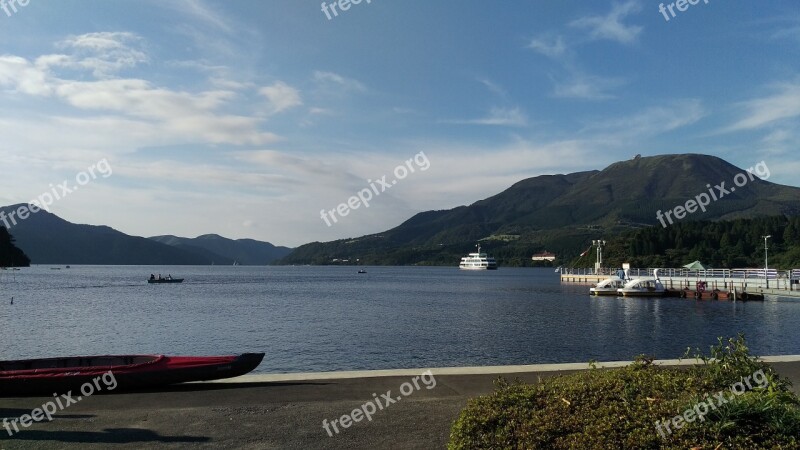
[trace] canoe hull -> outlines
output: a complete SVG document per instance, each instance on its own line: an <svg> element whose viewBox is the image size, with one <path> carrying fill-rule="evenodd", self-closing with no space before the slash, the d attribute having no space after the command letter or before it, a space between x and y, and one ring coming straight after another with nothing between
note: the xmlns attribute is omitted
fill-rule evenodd
<svg viewBox="0 0 800 450"><path fill-rule="evenodd" d="M264 353L247 353L236 356L194 357L173 357L158 355L138 355L43 359L35 360L5 361L0 362L0 396L16 396L64 394L71 391L77 396L79 392L88 393L112 392L154 388L185 382L214 380L234 377L243 375L255 369L261 363ZM88 361L92 365L76 366L75 361Z"/></svg>

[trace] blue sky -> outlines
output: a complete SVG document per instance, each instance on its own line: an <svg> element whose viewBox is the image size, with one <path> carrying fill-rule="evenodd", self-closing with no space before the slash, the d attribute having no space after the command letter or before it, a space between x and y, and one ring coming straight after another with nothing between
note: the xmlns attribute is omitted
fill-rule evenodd
<svg viewBox="0 0 800 450"><path fill-rule="evenodd" d="M712 0L694 5L666 20L656 1L524 1L492 3L475 1L365 0L329 20L318 0L212 1L191 0L159 1L30 0L29 4L0 12L0 205L29 201L105 158L113 169L111 177L100 177L52 204L49 210L72 222L108 225L135 236L220 234L233 238L249 237L289 246L379 232L393 227L420 211L456 207L496 194L515 182L536 175L598 169L633 156L691 152L717 155L745 169L763 160L771 167L770 181L799 186L800 102L800 6L796 1ZM427 171L418 170L330 227L320 217L320 209L332 210L359 191L422 151L431 165Z"/></svg>

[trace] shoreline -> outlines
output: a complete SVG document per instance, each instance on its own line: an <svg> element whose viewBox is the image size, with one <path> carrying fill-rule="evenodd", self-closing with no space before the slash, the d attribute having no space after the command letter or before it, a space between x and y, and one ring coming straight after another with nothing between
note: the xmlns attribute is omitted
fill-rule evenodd
<svg viewBox="0 0 800 450"><path fill-rule="evenodd" d="M262 383L325 380L340 380L366 378L402 377L411 377L429 371L435 376L501 375L537 372L545 373L552 372L566 372L588 370L590 362L583 363L553 363L522 365L476 366L429 368L357 370L353 371L306 372L251 374L227 379L199 382L195 384L214 383L234 384L239 383ZM800 363L800 355L773 355L758 358L767 363ZM663 366L689 366L698 364L698 360L693 358L683 359L653 360L653 364ZM596 368L620 368L631 364L635 361L608 361L594 363Z"/></svg>

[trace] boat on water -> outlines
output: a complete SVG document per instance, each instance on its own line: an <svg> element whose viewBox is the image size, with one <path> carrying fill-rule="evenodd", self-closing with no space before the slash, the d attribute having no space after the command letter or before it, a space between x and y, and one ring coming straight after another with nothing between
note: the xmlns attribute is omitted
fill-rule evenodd
<svg viewBox="0 0 800 450"><path fill-rule="evenodd" d="M480 252L480 245L477 245L477 251L473 253L469 253L468 256L462 257L459 268L463 270L496 270L497 268L496 258L488 256L488 254Z"/></svg>
<svg viewBox="0 0 800 450"><path fill-rule="evenodd" d="M366 274L367 272L366 270L362 269L358 270L358 273L361 274Z"/></svg>
<svg viewBox="0 0 800 450"><path fill-rule="evenodd" d="M666 293L666 289L661 282L658 276L658 270L655 270L653 277L645 277L635 278L627 282L623 287L618 289L618 295L627 297L660 296L664 296Z"/></svg>
<svg viewBox="0 0 800 450"><path fill-rule="evenodd" d="M184 278L173 278L170 274L166 277L161 277L160 275L157 277L153 275L147 280L149 284L161 284L178 283L182 283L184 280Z"/></svg>
<svg viewBox="0 0 800 450"><path fill-rule="evenodd" d="M589 289L590 295L601 296L614 296L618 295L618 290L624 287L626 280L618 277L614 277L602 281L595 286Z"/></svg>
<svg viewBox="0 0 800 450"><path fill-rule="evenodd" d="M116 383L113 391L151 388L186 382L214 380L235 377L251 372L261 363L265 353L246 353L241 355L196 357L189 356L141 355L121 355L74 357L5 361L0 361L0 396L37 395L49 395L79 390L86 383L111 372Z"/></svg>

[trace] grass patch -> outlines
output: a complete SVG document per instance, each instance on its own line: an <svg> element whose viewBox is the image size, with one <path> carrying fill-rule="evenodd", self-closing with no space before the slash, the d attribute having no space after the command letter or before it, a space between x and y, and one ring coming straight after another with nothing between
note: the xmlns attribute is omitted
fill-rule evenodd
<svg viewBox="0 0 800 450"><path fill-rule="evenodd" d="M697 366L678 368L661 367L652 364L652 359L641 357L627 367L610 370L594 368L575 374L554 377L529 385L499 379L492 394L470 400L451 429L449 449L757 449L800 449L800 400L790 391L791 381L780 376L768 365L750 354L742 335L712 346L710 357L696 353ZM699 403L707 405L708 412L699 419L698 413L705 411Z"/></svg>

